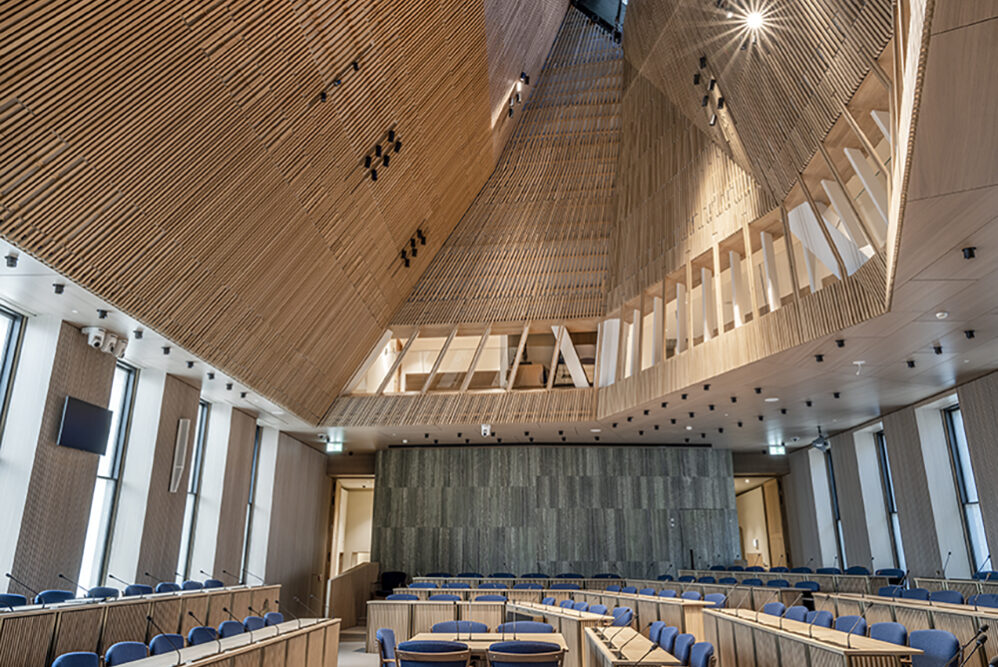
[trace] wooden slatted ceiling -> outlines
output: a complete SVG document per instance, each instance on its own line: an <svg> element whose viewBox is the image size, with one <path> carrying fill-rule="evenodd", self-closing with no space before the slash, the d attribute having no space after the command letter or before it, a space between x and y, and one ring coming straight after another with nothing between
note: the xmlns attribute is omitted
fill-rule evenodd
<svg viewBox="0 0 998 667"><path fill-rule="evenodd" d="M759 4L765 15L765 27L758 32L758 45L739 50L747 35L743 11L736 8L731 19L714 3L695 0L659 0L655 2L636 2L625 18L625 56L706 133L719 140L718 128L710 128L707 121L716 105L716 94L707 110L700 106L710 78L715 77L727 108L718 113L732 119L750 164L742 163L780 198L786 195L841 111L839 103L849 100L870 68L870 60L882 52L892 33L891 0L870 0L860 3L849 0L781 0ZM699 87L692 84L700 56L708 58ZM737 147L724 144L727 152L738 157Z"/></svg>
<svg viewBox="0 0 998 667"><path fill-rule="evenodd" d="M589 23L579 11L570 9L529 101L515 110L523 116L507 146L494 173L392 321L392 326L478 322L500 322L597 316L603 313L608 244L613 220L613 188L619 142L619 118L622 51L604 31Z"/></svg>
<svg viewBox="0 0 998 667"><path fill-rule="evenodd" d="M487 42L489 30L502 32L505 55L521 47L526 62L547 52L543 29L561 17L565 4L552 1L523 16L504 15L501 27L487 26L484 3L359 0L350 3L264 0L218 3L192 1L170 4L118 0L100 5L20 2L0 10L0 112L0 235L230 375L307 420L317 422L474 197L492 168L494 147ZM361 159L393 125L404 148L375 184L366 178ZM404 269L397 253L419 226L429 241L410 269ZM328 87L328 103L318 99Z"/></svg>

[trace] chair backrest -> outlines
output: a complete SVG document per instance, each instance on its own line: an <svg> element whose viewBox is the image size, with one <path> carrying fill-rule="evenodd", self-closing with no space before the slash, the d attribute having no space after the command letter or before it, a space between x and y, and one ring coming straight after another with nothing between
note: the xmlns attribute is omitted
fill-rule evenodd
<svg viewBox="0 0 998 667"><path fill-rule="evenodd" d="M831 612L825 610L809 611L806 618L807 623L822 627L830 628L832 627L833 619Z"/></svg>
<svg viewBox="0 0 998 667"><path fill-rule="evenodd" d="M817 574L825 574L838 575L842 574L841 568L836 567L824 567L816 569Z"/></svg>
<svg viewBox="0 0 998 667"><path fill-rule="evenodd" d="M550 585L550 589L555 590L580 590L579 584L573 583L558 583Z"/></svg>
<svg viewBox="0 0 998 667"><path fill-rule="evenodd" d="M905 571L897 568L883 568L876 570L875 574L879 576L884 576L892 578L899 578L904 576Z"/></svg>
<svg viewBox="0 0 998 667"><path fill-rule="evenodd" d="M964 597L961 592L954 590L931 591L928 598L934 602L939 602L955 604L964 604Z"/></svg>
<svg viewBox="0 0 998 667"><path fill-rule="evenodd" d="M693 645L690 651L688 663L690 667L710 667L714 653L714 646L709 642L698 642Z"/></svg>
<svg viewBox="0 0 998 667"><path fill-rule="evenodd" d="M566 599L566 600L561 601L558 606L562 608L566 608L570 609L574 606L574 601L570 599Z"/></svg>
<svg viewBox="0 0 998 667"><path fill-rule="evenodd" d="M433 594L428 597L428 601L461 601L461 596L454 594L446 594L443 593L439 594Z"/></svg>
<svg viewBox="0 0 998 667"><path fill-rule="evenodd" d="M552 633L555 631L553 626L547 623L534 621L512 621L498 625L494 633L509 633L513 632L530 634L537 633Z"/></svg>
<svg viewBox="0 0 998 667"><path fill-rule="evenodd" d="M718 580L718 584L727 585L732 585L737 584L737 579L734 577L723 577Z"/></svg>
<svg viewBox="0 0 998 667"><path fill-rule="evenodd" d="M565 579L571 578L572 579L583 579L584 575L578 573L569 572L563 573L556 574L554 578Z"/></svg>
<svg viewBox="0 0 998 667"><path fill-rule="evenodd" d="M399 667L422 667L427 664L436 667L467 667L470 660L470 651L466 644L458 642L430 640L432 641L408 641L400 643L396 648L396 655Z"/></svg>
<svg viewBox="0 0 998 667"><path fill-rule="evenodd" d="M695 600L701 600L701 594L697 591L685 591L679 596L684 599Z"/></svg>
<svg viewBox="0 0 998 667"><path fill-rule="evenodd" d="M504 595L498 594L482 594L484 595L479 595L474 598L475 601L488 602L504 602L508 600Z"/></svg>
<svg viewBox="0 0 998 667"><path fill-rule="evenodd" d="M877 595L883 597L900 597L904 589L900 586L894 585L889 585L878 588Z"/></svg>
<svg viewBox="0 0 998 667"><path fill-rule="evenodd" d="M782 579L776 578L778 579L771 579L766 582L766 586L770 587L779 588L789 588L790 584L788 580Z"/></svg>
<svg viewBox="0 0 998 667"><path fill-rule="evenodd" d="M790 569L790 573L812 573L812 571L809 567L805 567L795 567Z"/></svg>
<svg viewBox="0 0 998 667"><path fill-rule="evenodd" d="M805 622L808 609L802 605L788 607L783 616L787 619L801 622Z"/></svg>
<svg viewBox="0 0 998 667"><path fill-rule="evenodd" d="M750 572L765 572L765 568L761 566L750 566L745 568L745 571Z"/></svg>
<svg viewBox="0 0 998 667"><path fill-rule="evenodd" d="M698 579L698 583L703 583L712 584L716 583L716 578L713 576L703 576Z"/></svg>
<svg viewBox="0 0 998 667"><path fill-rule="evenodd" d="M909 646L922 650L924 654L912 656L912 667L955 667L960 661L960 644L955 635L947 631L938 629L913 630L909 635Z"/></svg>
<svg viewBox="0 0 998 667"><path fill-rule="evenodd" d="M195 626L189 631L187 641L188 641L188 645L193 646L215 641L217 637L217 633L215 628L207 626Z"/></svg>
<svg viewBox="0 0 998 667"><path fill-rule="evenodd" d="M870 625L869 630L869 634L870 638L903 646L907 644L907 630L905 626L896 622L880 622Z"/></svg>
<svg viewBox="0 0 998 667"><path fill-rule="evenodd" d="M42 591L35 596L34 603L37 604L52 604L67 601L75 598L74 593L69 591L52 589Z"/></svg>
<svg viewBox="0 0 998 667"><path fill-rule="evenodd" d="M265 626L265 622L262 617L254 615L245 616L242 622L247 631L255 631L261 629Z"/></svg>
<svg viewBox="0 0 998 667"><path fill-rule="evenodd" d="M418 595L410 593L393 593L386 596L386 600L392 601L393 600L417 600L419 599Z"/></svg>
<svg viewBox="0 0 998 667"><path fill-rule="evenodd" d="M222 588L226 586L220 579L210 578L205 580L203 586L205 589Z"/></svg>
<svg viewBox="0 0 998 667"><path fill-rule="evenodd" d="M270 626L277 625L284 622L284 618L283 614L277 611L273 611L265 613L264 618L265 626Z"/></svg>
<svg viewBox="0 0 998 667"><path fill-rule="evenodd" d="M745 570L746 569L742 566L738 565L731 565L727 567L727 570L733 572L741 572Z"/></svg>
<svg viewBox="0 0 998 667"><path fill-rule="evenodd" d="M543 585L539 583L531 582L521 582L513 585L513 589L539 590L543 589Z"/></svg>
<svg viewBox="0 0 998 667"><path fill-rule="evenodd" d="M650 624L648 630L649 634L648 637L653 644L658 644L662 630L667 626L666 622L657 619Z"/></svg>
<svg viewBox="0 0 998 667"><path fill-rule="evenodd" d="M393 630L389 628L379 628L376 632L376 640L378 643L380 656L382 664L388 661L394 662L396 657L395 654L396 639Z"/></svg>
<svg viewBox="0 0 998 667"><path fill-rule="evenodd" d="M631 594L636 594L638 589L634 586L625 586L620 589L620 593Z"/></svg>
<svg viewBox="0 0 998 667"><path fill-rule="evenodd" d="M528 573L520 575L520 578L537 579L546 579L551 577L548 574L539 572L534 572L532 573Z"/></svg>
<svg viewBox="0 0 998 667"><path fill-rule="evenodd" d="M484 578L483 574L479 572L464 572L456 574L456 577L461 578Z"/></svg>
<svg viewBox="0 0 998 667"><path fill-rule="evenodd" d="M858 575L869 576L870 574L869 569L863 566L850 566L845 570L845 574L850 575Z"/></svg>
<svg viewBox="0 0 998 667"><path fill-rule="evenodd" d="M782 602L776 601L767 603L763 606L762 613L774 616L782 616L785 610L785 606Z"/></svg>
<svg viewBox="0 0 998 667"><path fill-rule="evenodd" d="M124 641L113 644L105 653L105 663L107 667L112 667L148 657L148 648L144 643L135 641Z"/></svg>
<svg viewBox="0 0 998 667"><path fill-rule="evenodd" d="M979 594L971 596L966 603L974 606L982 606L992 608L998 608L998 594L988 593Z"/></svg>
<svg viewBox="0 0 998 667"><path fill-rule="evenodd" d="M588 612L595 614L606 615L608 610L607 606L603 604L598 603L589 606Z"/></svg>
<svg viewBox="0 0 998 667"><path fill-rule="evenodd" d="M431 628L431 632L436 633L483 633L488 632L488 626L484 623L466 620L458 621L445 621L434 624Z"/></svg>
<svg viewBox="0 0 998 667"><path fill-rule="evenodd" d="M632 608L624 606L622 607L615 607L611 613L614 619L612 626L621 627L630 625L634 616L634 612Z"/></svg>
<svg viewBox="0 0 998 667"><path fill-rule="evenodd" d="M433 572L422 575L426 577L441 578L448 578L453 576L451 573L442 571L437 572ZM403 574L405 573L397 572L393 574ZM384 577L381 578L384 580Z"/></svg>
<svg viewBox="0 0 998 667"><path fill-rule="evenodd" d="M547 642L525 641L495 642L489 646L487 652L488 663L492 667L517 667L528 664L532 667L560 667L563 661L565 650L558 644Z"/></svg>
<svg viewBox="0 0 998 667"><path fill-rule="evenodd" d="M763 584L762 580L758 578L747 578L742 581L742 586L762 586Z"/></svg>
<svg viewBox="0 0 998 667"><path fill-rule="evenodd" d="M442 585L444 589L470 589L471 587L469 583L463 582L446 582Z"/></svg>
<svg viewBox="0 0 998 667"><path fill-rule="evenodd" d="M199 590L203 588L203 583L193 580L186 580L181 585L181 590Z"/></svg>
<svg viewBox="0 0 998 667"><path fill-rule="evenodd" d="M777 573L785 573L789 572L789 568L785 566L778 566L770 568L770 572Z"/></svg>
<svg viewBox="0 0 998 667"><path fill-rule="evenodd" d="M143 584L129 584L124 591L124 596L136 596L152 594L154 591L153 587Z"/></svg>
<svg viewBox="0 0 998 667"><path fill-rule="evenodd" d="M726 603L726 596L721 593L710 593L704 596L704 601L713 603L712 606L714 608L724 608Z"/></svg>
<svg viewBox="0 0 998 667"><path fill-rule="evenodd" d="M97 586L89 589L86 596L88 598L99 599L116 598L120 595L120 591L116 588L105 586Z"/></svg>
<svg viewBox="0 0 998 667"><path fill-rule="evenodd" d="M605 590L608 592L621 592L621 586L617 584L611 584L613 585L608 585Z"/></svg>
<svg viewBox="0 0 998 667"><path fill-rule="evenodd" d="M906 599L929 600L929 591L924 588L914 587L916 588L904 589L901 593L901 597Z"/></svg>
<svg viewBox="0 0 998 667"><path fill-rule="evenodd" d="M794 587L798 589L808 590L814 592L820 591L820 583L813 581L799 581L794 584Z"/></svg>
<svg viewBox="0 0 998 667"><path fill-rule="evenodd" d="M488 574L489 578L510 578L515 579L516 575L512 573L506 572L496 572L489 575Z"/></svg>
<svg viewBox="0 0 998 667"><path fill-rule="evenodd" d="M183 636L179 634L166 633L156 635L149 643L150 654L154 656L182 649L185 645Z"/></svg>
<svg viewBox="0 0 998 667"><path fill-rule="evenodd" d="M664 589L659 591L658 596L668 598L673 598L677 596L677 591L670 589Z"/></svg>
<svg viewBox="0 0 998 667"><path fill-rule="evenodd" d="M556 601L554 597L550 596L546 597L545 597L541 600L541 604L546 605L555 605Z"/></svg>
<svg viewBox="0 0 998 667"><path fill-rule="evenodd" d="M234 620L226 620L221 623L218 628L219 637L224 638L242 634L246 630L243 624Z"/></svg>
<svg viewBox="0 0 998 667"><path fill-rule="evenodd" d="M71 652L60 655L52 664L52 667L99 667L99 657L96 653L88 652Z"/></svg>
<svg viewBox="0 0 998 667"><path fill-rule="evenodd" d="M656 594L656 590L650 587L646 587L636 591L640 595L654 596Z"/></svg>
<svg viewBox="0 0 998 667"><path fill-rule="evenodd" d="M659 646L668 653L671 653L673 649L676 636L679 634L679 630L676 626L667 626L662 629L659 638Z"/></svg>
<svg viewBox="0 0 998 667"><path fill-rule="evenodd" d="M681 665L688 665L690 650L695 642L695 638L693 634L684 633L678 635L675 639L672 654L679 661Z"/></svg>
<svg viewBox="0 0 998 667"><path fill-rule="evenodd" d="M683 575L678 578L678 581L682 583L688 583L695 582L695 577L691 575Z"/></svg>
<svg viewBox="0 0 998 667"><path fill-rule="evenodd" d="M658 581L673 581L674 579L672 575L668 574L661 574L656 577L657 582Z"/></svg>
<svg viewBox="0 0 998 667"><path fill-rule="evenodd" d="M487 589L502 590L509 589L507 585L503 583L493 582L488 582L480 585L479 588L482 589Z"/></svg>
<svg viewBox="0 0 998 667"><path fill-rule="evenodd" d="M588 603L582 600L574 602L571 609L578 611L586 611L588 608Z"/></svg>
<svg viewBox="0 0 998 667"><path fill-rule="evenodd" d="M863 617L856 615L845 615L837 618L834 623L834 627L837 631L861 635L866 635L867 627L867 622Z"/></svg>
<svg viewBox="0 0 998 667"><path fill-rule="evenodd" d="M713 565L708 569L711 571L725 571L727 570L727 566L721 565Z"/></svg>
<svg viewBox="0 0 998 667"><path fill-rule="evenodd" d="M180 590L180 586L175 583L171 582L161 582L156 585L155 590L156 593L176 592Z"/></svg>
<svg viewBox="0 0 998 667"><path fill-rule="evenodd" d="M606 572L602 573L598 573L594 574L592 578L597 579L620 579L622 578L619 574L615 573L609 573Z"/></svg>
<svg viewBox="0 0 998 667"><path fill-rule="evenodd" d="M414 582L408 587L414 589L437 589L438 587L437 583L433 582Z"/></svg>
<svg viewBox="0 0 998 667"><path fill-rule="evenodd" d="M8 593L0 594L0 608L11 608L26 605L27 603L27 598L23 595Z"/></svg>

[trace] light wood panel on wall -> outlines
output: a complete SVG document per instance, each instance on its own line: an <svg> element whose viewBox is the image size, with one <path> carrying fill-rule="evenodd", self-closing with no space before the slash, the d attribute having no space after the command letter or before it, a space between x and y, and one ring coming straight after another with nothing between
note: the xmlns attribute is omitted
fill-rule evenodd
<svg viewBox="0 0 998 667"><path fill-rule="evenodd" d="M733 560L739 550L730 451L705 448L606 447L504 447L487 448L400 448L377 452L372 560L378 561L384 570L402 570L414 574L436 571L580 572L587 575L611 570L627 576L645 577L682 566L692 549L698 561Z"/></svg>

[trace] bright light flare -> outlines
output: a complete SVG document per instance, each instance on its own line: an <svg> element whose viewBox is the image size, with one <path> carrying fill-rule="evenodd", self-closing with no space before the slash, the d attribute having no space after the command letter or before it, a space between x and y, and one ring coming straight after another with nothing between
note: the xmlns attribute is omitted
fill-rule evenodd
<svg viewBox="0 0 998 667"><path fill-rule="evenodd" d="M757 30L763 27L764 23L764 17L762 13L758 11L752 11L747 14L745 19L746 25L750 30Z"/></svg>

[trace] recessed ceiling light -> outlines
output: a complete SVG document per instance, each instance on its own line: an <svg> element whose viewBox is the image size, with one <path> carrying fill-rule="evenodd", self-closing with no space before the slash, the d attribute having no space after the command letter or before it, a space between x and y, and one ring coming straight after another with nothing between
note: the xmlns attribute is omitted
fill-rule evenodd
<svg viewBox="0 0 998 667"><path fill-rule="evenodd" d="M778 397L767 397L763 400L766 402L772 403L777 402L780 400Z"/></svg>
<svg viewBox="0 0 998 667"><path fill-rule="evenodd" d="M592 428L589 430L593 433L597 433L601 432L601 429L599 428Z"/></svg>
<svg viewBox="0 0 998 667"><path fill-rule="evenodd" d="M690 425L685 426L686 430L691 431L693 427Z"/></svg>
<svg viewBox="0 0 998 667"><path fill-rule="evenodd" d="M946 311L939 311L934 314L936 318L941 320L945 319L949 317L949 313Z"/></svg>
<svg viewBox="0 0 998 667"><path fill-rule="evenodd" d="M762 13L758 11L752 11L747 14L745 19L746 25L750 30L757 30L764 26L764 18Z"/></svg>
<svg viewBox="0 0 998 667"><path fill-rule="evenodd" d="M408 444L408 440L407 439L403 439L402 442L404 444Z"/></svg>

